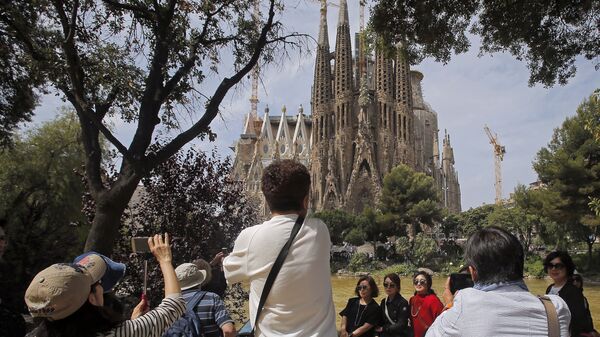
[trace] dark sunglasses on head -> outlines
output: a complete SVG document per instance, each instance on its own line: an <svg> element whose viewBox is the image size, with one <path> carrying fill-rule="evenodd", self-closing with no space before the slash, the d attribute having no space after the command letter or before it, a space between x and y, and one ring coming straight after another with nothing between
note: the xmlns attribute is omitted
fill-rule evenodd
<svg viewBox="0 0 600 337"><path fill-rule="evenodd" d="M385 288L396 288L396 285L394 283L388 282L384 282L383 284Z"/></svg>
<svg viewBox="0 0 600 337"><path fill-rule="evenodd" d="M415 286L418 285L426 285L427 283L427 281L423 279L416 279L412 281Z"/></svg>
<svg viewBox="0 0 600 337"><path fill-rule="evenodd" d="M356 287L357 292L358 291L365 290L369 289L369 286L365 285L360 285Z"/></svg>
<svg viewBox="0 0 600 337"><path fill-rule="evenodd" d="M550 263L548 263L545 265L547 269L558 269L558 270L566 268L564 264L559 262L559 263L554 264Z"/></svg>

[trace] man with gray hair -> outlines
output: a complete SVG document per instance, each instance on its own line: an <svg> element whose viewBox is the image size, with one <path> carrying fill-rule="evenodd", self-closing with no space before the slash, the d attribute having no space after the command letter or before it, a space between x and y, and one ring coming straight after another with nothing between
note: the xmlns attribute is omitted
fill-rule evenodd
<svg viewBox="0 0 600 337"><path fill-rule="evenodd" d="M454 299L452 307L438 316L427 332L426 337L449 336L492 336L497 337L530 336L569 336L570 313L566 304L559 296L549 295L543 300L530 293L523 280L524 255L522 245L515 236L503 229L492 226L476 231L468 240L465 247L465 260L474 283L474 287L460 290Z"/></svg>
<svg viewBox="0 0 600 337"><path fill-rule="evenodd" d="M207 271L196 264L192 263L183 263L175 269L176 275L181 287L183 297L187 304L186 316L173 324L173 326L162 336L164 337L181 335L181 331L187 331L187 329L195 330L194 335L208 337L236 337L236 332L234 322L229 315L222 300L217 294L210 292L200 290L201 286L207 278Z"/></svg>

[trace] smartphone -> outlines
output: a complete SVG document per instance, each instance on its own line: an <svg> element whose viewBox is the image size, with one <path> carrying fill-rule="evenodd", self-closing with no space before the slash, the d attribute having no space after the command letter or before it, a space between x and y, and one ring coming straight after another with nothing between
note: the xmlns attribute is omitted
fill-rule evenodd
<svg viewBox="0 0 600 337"><path fill-rule="evenodd" d="M450 276L450 290L452 294L453 294L457 293L455 292L461 289L473 287L474 284L470 274L458 273L452 273Z"/></svg>
<svg viewBox="0 0 600 337"><path fill-rule="evenodd" d="M222 247L221 250L221 252L224 254L222 255L227 255L227 253L228 249L226 247Z"/></svg>
<svg viewBox="0 0 600 337"><path fill-rule="evenodd" d="M146 253L150 252L150 247L149 249L148 241L149 237L132 237L131 239L132 251L135 253Z"/></svg>

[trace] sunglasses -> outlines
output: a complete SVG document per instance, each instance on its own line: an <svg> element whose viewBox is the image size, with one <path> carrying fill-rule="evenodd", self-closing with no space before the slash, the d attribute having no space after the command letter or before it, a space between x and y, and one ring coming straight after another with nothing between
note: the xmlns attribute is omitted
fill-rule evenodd
<svg viewBox="0 0 600 337"><path fill-rule="evenodd" d="M565 266L564 264L559 262L559 263L554 264L550 263L548 263L545 265L547 269L555 269L560 270L565 268Z"/></svg>
<svg viewBox="0 0 600 337"><path fill-rule="evenodd" d="M358 291L365 290L369 289L369 286L365 285L360 285L356 287L357 292Z"/></svg>
<svg viewBox="0 0 600 337"><path fill-rule="evenodd" d="M383 284L385 288L396 288L396 285L394 283L388 282L384 282Z"/></svg>
<svg viewBox="0 0 600 337"><path fill-rule="evenodd" d="M416 279L412 281L415 286L418 285L426 285L427 283L428 282L424 279Z"/></svg>

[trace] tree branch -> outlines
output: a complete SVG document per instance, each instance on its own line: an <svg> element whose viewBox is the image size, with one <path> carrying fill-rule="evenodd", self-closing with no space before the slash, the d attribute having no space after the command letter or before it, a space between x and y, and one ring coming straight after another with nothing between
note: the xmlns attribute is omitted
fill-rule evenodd
<svg viewBox="0 0 600 337"><path fill-rule="evenodd" d="M230 78L224 78L221 82L208 104L205 112L198 122L184 132L178 135L153 155L149 156L146 163L148 170L167 160L186 144L203 132L207 131L210 124L217 115L219 111L219 106L230 88L239 82L243 77L247 75L256 64L267 42L267 36L272 27L275 14L274 8L275 0L270 0L269 14L267 22L263 27L253 54L248 63Z"/></svg>
<svg viewBox="0 0 600 337"><path fill-rule="evenodd" d="M154 14L146 8L139 6L123 3L118 2L120 1L112 0L102 0L107 4L117 9L126 10L132 12L134 16L138 15L143 18L152 21L154 20Z"/></svg>

